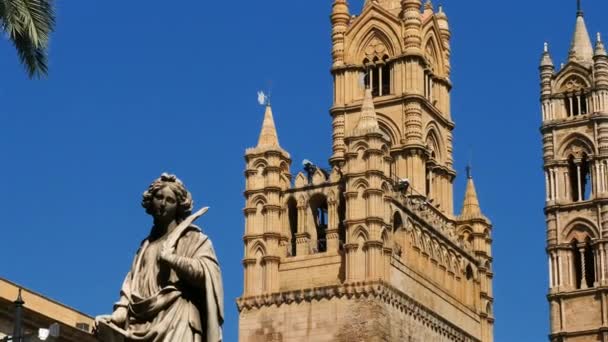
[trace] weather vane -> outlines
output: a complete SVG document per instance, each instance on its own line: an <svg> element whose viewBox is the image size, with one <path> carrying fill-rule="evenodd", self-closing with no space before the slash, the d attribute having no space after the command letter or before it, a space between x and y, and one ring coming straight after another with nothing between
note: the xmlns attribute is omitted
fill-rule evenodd
<svg viewBox="0 0 608 342"><path fill-rule="evenodd" d="M257 96L258 94L258 103L262 106L270 106L271 92L271 81L269 81L268 90L267 92L261 91L263 90L258 91Z"/></svg>

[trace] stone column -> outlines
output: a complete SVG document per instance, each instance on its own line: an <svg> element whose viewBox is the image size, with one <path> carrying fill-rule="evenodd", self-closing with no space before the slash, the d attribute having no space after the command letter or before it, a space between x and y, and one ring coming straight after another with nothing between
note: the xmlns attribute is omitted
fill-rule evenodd
<svg viewBox="0 0 608 342"><path fill-rule="evenodd" d="M252 258L247 258L243 260L244 272L244 294L245 296L249 296L254 295L252 286L254 274L253 273L255 267L256 261L256 259Z"/></svg>
<svg viewBox="0 0 608 342"><path fill-rule="evenodd" d="M546 202L547 201L548 203L551 198L551 194L549 178L549 172L547 171L545 171L545 185L547 196Z"/></svg>
<svg viewBox="0 0 608 342"><path fill-rule="evenodd" d="M579 250L581 259L581 289L587 289L588 287L586 281L586 268L584 248L580 248L579 246Z"/></svg>
<svg viewBox="0 0 608 342"><path fill-rule="evenodd" d="M581 176L581 170L580 163L577 163L577 183L578 197L578 201L583 201L583 196L584 194L582 189Z"/></svg>
<svg viewBox="0 0 608 342"><path fill-rule="evenodd" d="M261 261L264 263L266 270L265 274L266 278L265 280L266 284L266 293L271 293L278 292L279 288L278 274L280 259L280 257L274 256L264 256Z"/></svg>

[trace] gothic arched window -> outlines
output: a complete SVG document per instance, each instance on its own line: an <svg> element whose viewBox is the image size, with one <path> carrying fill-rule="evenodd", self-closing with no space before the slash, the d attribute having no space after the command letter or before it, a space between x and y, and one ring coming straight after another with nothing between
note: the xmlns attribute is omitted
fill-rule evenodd
<svg viewBox="0 0 608 342"><path fill-rule="evenodd" d="M327 240L326 240L328 225L328 207L327 198L323 195L319 194L310 199L310 207L312 211L315 226L316 230L317 240L316 252L322 253L327 251Z"/></svg>
<svg viewBox="0 0 608 342"><path fill-rule="evenodd" d="M568 170L570 185L571 200L575 202L578 201L589 200L592 196L591 164L590 159L586 153L583 153L580 160L575 160L574 156L570 155L568 158Z"/></svg>
<svg viewBox="0 0 608 342"><path fill-rule="evenodd" d="M290 233L291 247L291 251L290 256L296 256L296 252L297 248L296 239L298 219L297 201L293 197L289 199L287 204L288 208L288 216Z"/></svg>
<svg viewBox="0 0 608 342"><path fill-rule="evenodd" d="M367 57L363 62L365 69L364 83L366 87L372 90L372 96L376 97L379 96L383 96L391 94L391 87L392 65L389 61L389 57L385 55L381 58L375 57L370 61Z"/></svg>
<svg viewBox="0 0 608 342"><path fill-rule="evenodd" d="M586 238L582 243L575 239L571 242L572 259L573 267L574 284L575 289L585 289L594 287L596 275L595 272L595 261L593 247L590 238Z"/></svg>

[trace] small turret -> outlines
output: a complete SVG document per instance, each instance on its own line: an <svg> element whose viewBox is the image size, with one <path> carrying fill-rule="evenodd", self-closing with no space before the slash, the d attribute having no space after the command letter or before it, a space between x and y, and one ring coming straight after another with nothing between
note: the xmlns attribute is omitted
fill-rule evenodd
<svg viewBox="0 0 608 342"><path fill-rule="evenodd" d="M424 8L422 16L423 20L423 21L430 17L434 14L434 7L431 1L432 0L427 0L424 5Z"/></svg>
<svg viewBox="0 0 608 342"><path fill-rule="evenodd" d="M332 28L332 39L333 45L332 49L333 63L333 67L344 65L344 33L346 32L350 18L349 8L346 0L334 0L331 18Z"/></svg>
<svg viewBox="0 0 608 342"><path fill-rule="evenodd" d="M289 169L291 162L289 154L280 147L271 106L267 104L265 110L262 126L257 146L246 150L245 191L246 206L244 210L245 216L245 256L243 260L245 271L245 281L244 296L251 296L278 291L280 257L285 254L288 237L283 230L281 224L281 192L287 188L291 177Z"/></svg>
<svg viewBox="0 0 608 342"><path fill-rule="evenodd" d="M553 112L551 103L552 85L552 79L554 75L555 70L553 62L548 49L548 43L545 42L543 52L540 63L541 93L542 111L543 117L543 121L553 119Z"/></svg>
<svg viewBox="0 0 608 342"><path fill-rule="evenodd" d="M540 64L541 88L541 97L545 98L551 95L551 79L554 74L554 65L551 57L549 52L548 43L545 42Z"/></svg>
<svg viewBox="0 0 608 342"><path fill-rule="evenodd" d="M605 48L601 38L601 34L597 32L597 39L595 51L593 61L594 59L595 78L595 85L598 87L608 87L608 55Z"/></svg>
<svg viewBox="0 0 608 342"><path fill-rule="evenodd" d="M451 67L450 63L451 47L450 41L451 39L451 32L449 26L449 21L447 16L444 11L443 6L439 6L438 11L435 15L437 20L438 26L439 26L441 39L446 51L446 71L448 76L450 75Z"/></svg>
<svg viewBox="0 0 608 342"><path fill-rule="evenodd" d="M421 28L422 22L420 9L422 5L421 0L401 0L401 17L404 22L405 36L405 47L406 53L411 52L415 53L420 51L422 39L421 36Z"/></svg>
<svg viewBox="0 0 608 342"><path fill-rule="evenodd" d="M362 109L361 116L357 125L354 132L355 135L364 135L371 132L379 132L379 127L374 105L373 100L371 89L367 88L365 91L364 99L362 105Z"/></svg>

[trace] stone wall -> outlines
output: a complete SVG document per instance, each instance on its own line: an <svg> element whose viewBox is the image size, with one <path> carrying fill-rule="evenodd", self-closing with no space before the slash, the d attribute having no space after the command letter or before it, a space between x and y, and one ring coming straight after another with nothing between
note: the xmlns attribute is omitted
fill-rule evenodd
<svg viewBox="0 0 608 342"><path fill-rule="evenodd" d="M240 300L239 341L244 342L371 342L389 342L396 341L423 342L480 341L403 295L394 289L382 284L362 284L311 290L294 293L285 293L263 298Z"/></svg>

